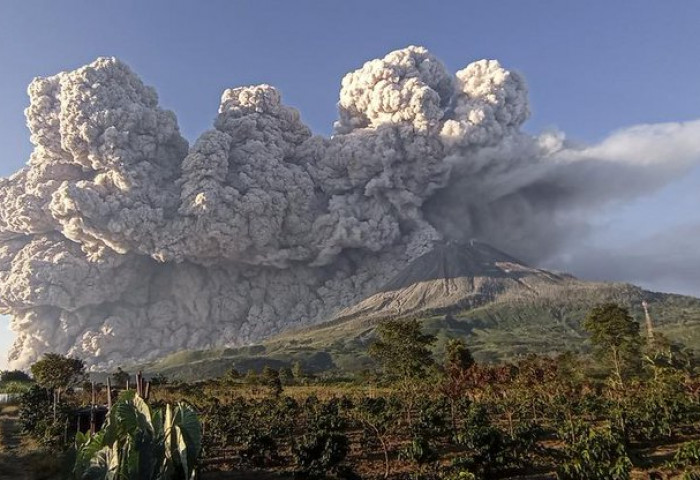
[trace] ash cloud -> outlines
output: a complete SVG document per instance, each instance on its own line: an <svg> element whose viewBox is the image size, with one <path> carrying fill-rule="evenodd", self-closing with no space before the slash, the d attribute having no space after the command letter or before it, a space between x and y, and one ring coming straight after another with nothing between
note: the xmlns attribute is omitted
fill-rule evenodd
<svg viewBox="0 0 700 480"><path fill-rule="evenodd" d="M700 273L697 268L700 263L700 252L697 247L697 240L700 236L700 223L692 223L687 225L673 227L663 232L632 242L624 248L585 247L576 249L574 255L564 253L550 258L548 262L560 268L576 272L584 278L603 280L631 281L650 289L666 291L670 289L675 293L700 296Z"/></svg>
<svg viewBox="0 0 700 480"><path fill-rule="evenodd" d="M48 350L77 355L100 367L153 357L178 349L247 344L288 328L319 322L376 290L396 272L440 240L478 238L536 263L554 255L588 230L588 219L602 208L641 196L674 180L700 161L700 123L639 126L616 133L596 146L573 145L558 131L530 137L519 130L530 114L524 77L492 60L478 60L453 75L423 47L408 47L367 63L343 78L334 135L329 138L314 135L273 86L259 85L225 90L213 127L190 146L181 136L174 113L159 108L156 92L115 58L102 58L82 68L31 82L26 116L34 149L25 168L0 182L0 313L12 315L11 328L19 335L9 355L12 367L24 367Z"/></svg>

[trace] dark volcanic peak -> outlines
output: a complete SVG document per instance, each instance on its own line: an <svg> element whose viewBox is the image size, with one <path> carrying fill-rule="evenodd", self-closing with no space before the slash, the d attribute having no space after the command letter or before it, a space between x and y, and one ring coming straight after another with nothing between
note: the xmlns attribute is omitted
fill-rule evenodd
<svg viewBox="0 0 700 480"><path fill-rule="evenodd" d="M400 272L383 287L380 291L392 291L402 289L423 281L454 279L468 277L490 277L497 278L514 276L519 272L532 270L522 262L484 243L474 240L465 243L452 241L437 243L432 250L418 258Z"/></svg>
<svg viewBox="0 0 700 480"><path fill-rule="evenodd" d="M475 307L494 300L505 292L510 296L536 296L541 289L563 286L576 281L573 277L533 268L503 252L479 241L473 240L465 243L455 242L438 242L432 250L416 259L382 287L378 292L366 298L358 304L340 311L336 318L341 319L363 316L372 318L405 316L427 311L445 311L458 308Z"/></svg>

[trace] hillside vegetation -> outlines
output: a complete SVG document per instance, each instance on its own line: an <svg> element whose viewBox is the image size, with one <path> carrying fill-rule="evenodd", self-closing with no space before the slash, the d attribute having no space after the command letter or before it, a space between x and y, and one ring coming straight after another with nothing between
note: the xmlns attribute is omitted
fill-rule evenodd
<svg viewBox="0 0 700 480"><path fill-rule="evenodd" d="M425 312L415 316L421 320L426 331L437 336L436 353L441 355L448 338L463 338L478 361L493 363L517 358L532 353L549 355L566 351L587 353L591 347L581 324L587 311L603 302L615 302L627 307L644 329L643 299L648 302L655 329L670 339L700 352L700 299L679 295L650 292L629 284L583 282L568 276L561 284L546 285L528 293L505 292L489 303L475 308L446 308L441 311ZM234 366L240 373L251 369L259 371L266 365L277 368L299 362L310 372L351 373L372 367L372 361L365 352L375 336L374 330L382 317L367 318L359 317L338 320L277 336L259 345L203 351L184 351L168 356L157 362L141 366L147 371L185 380L218 377Z"/></svg>

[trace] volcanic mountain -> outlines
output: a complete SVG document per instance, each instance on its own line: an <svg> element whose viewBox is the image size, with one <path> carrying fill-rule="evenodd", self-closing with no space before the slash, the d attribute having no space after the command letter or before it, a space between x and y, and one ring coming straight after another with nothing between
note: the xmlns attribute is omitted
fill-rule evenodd
<svg viewBox="0 0 700 480"><path fill-rule="evenodd" d="M308 371L355 371L371 365L365 351L374 337L375 324L389 318L420 318L425 330L438 336L436 349L439 354L449 338L464 338L476 358L482 361L499 361L530 353L549 354L566 351L586 351L589 347L587 335L581 327L582 320L592 307L605 302L614 302L627 307L640 324L644 324L643 300L648 303L655 329L674 341L700 352L700 298L647 291L631 284L584 281L571 276L532 267L484 243L472 241L466 243L442 242L403 269L381 288L358 303L342 310L326 323L285 333L257 345L216 350L180 352L142 368L186 379L220 375L233 365L237 370L260 369L264 364L278 368L299 360Z"/></svg>
<svg viewBox="0 0 700 480"><path fill-rule="evenodd" d="M502 294L519 297L536 295L542 289L562 287L576 281L573 277L530 267L518 260L486 244L474 241L465 244L450 242L436 244L432 250L418 258L401 271L378 291L357 304L343 310L336 315L335 319L404 317L425 312L437 313L461 309L471 309L496 300Z"/></svg>

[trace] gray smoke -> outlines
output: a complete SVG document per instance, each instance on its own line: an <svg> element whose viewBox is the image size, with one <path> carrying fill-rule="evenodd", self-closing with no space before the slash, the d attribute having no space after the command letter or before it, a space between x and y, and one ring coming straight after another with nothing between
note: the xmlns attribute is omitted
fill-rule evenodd
<svg viewBox="0 0 700 480"><path fill-rule="evenodd" d="M283 104L279 92L268 84L225 90L214 125L190 147L180 135L174 113L159 108L155 91L115 58L102 58L83 68L32 81L26 114L34 150L25 168L0 182L0 313L10 314L17 339L10 355L11 367L24 367L48 350L82 357L93 365L108 366L135 359L151 359L173 350L247 344L288 328L320 322L378 288L397 271L440 240L478 238L535 262L553 255L587 230L589 217L604 207L640 196L679 177L700 160L700 123L643 126L621 131L595 146L572 145L556 132L533 137L519 131L529 114L525 80L493 60L479 60L453 75L423 47L408 47L368 63L343 78L335 133L330 139L313 135L296 110Z"/></svg>

